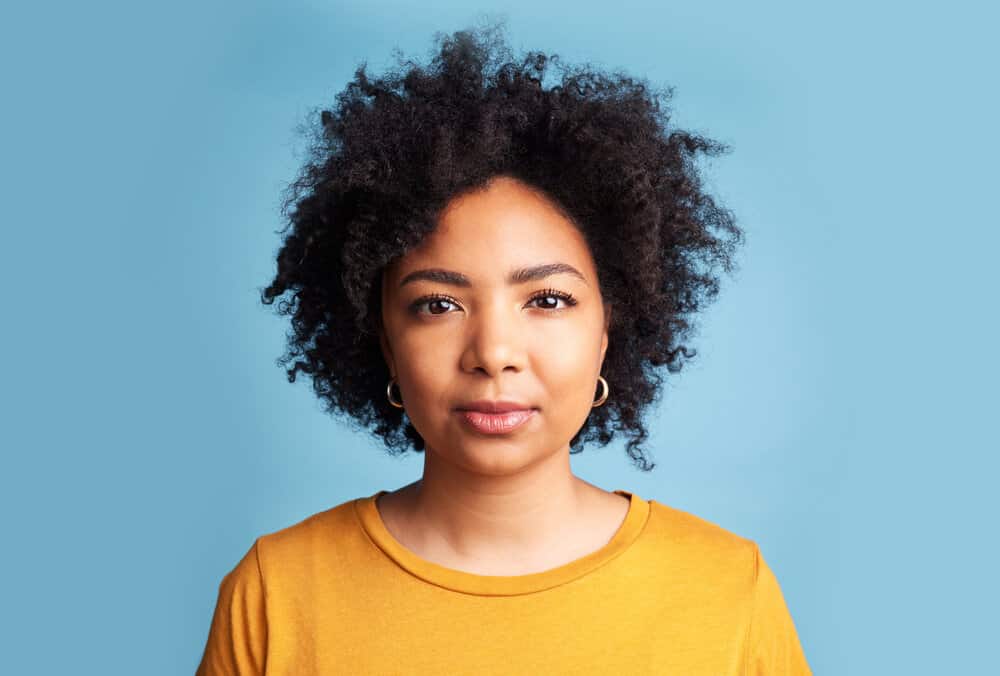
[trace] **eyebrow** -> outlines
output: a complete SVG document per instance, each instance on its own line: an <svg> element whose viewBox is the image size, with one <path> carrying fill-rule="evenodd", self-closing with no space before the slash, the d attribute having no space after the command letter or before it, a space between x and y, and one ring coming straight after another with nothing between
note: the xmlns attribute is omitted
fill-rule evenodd
<svg viewBox="0 0 1000 676"><path fill-rule="evenodd" d="M556 262L515 269L508 274L507 283L513 285L539 280L557 274L570 274L587 283L586 277L574 267L568 264L560 262ZM462 273L438 268L416 270L404 276L399 285L401 287L409 283L419 280L424 280L462 287L472 287L471 280Z"/></svg>

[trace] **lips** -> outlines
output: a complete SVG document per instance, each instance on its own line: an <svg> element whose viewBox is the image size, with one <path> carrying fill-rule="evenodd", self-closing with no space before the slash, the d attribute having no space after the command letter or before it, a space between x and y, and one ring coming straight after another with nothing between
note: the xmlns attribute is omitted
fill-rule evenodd
<svg viewBox="0 0 1000 676"><path fill-rule="evenodd" d="M537 410L531 408L497 413L492 413L470 410L458 410L460 416L476 431L486 434L507 434L522 426L535 414Z"/></svg>
<svg viewBox="0 0 1000 676"><path fill-rule="evenodd" d="M469 426L480 433L489 434L507 434L522 426L537 412L536 408L529 404L513 400L476 400L457 407L457 412Z"/></svg>

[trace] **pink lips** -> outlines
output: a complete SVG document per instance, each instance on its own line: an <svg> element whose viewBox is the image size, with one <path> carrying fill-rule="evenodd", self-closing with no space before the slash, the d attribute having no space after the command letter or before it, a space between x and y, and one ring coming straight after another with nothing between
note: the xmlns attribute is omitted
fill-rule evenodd
<svg viewBox="0 0 1000 676"><path fill-rule="evenodd" d="M504 434L512 431L527 422L535 413L535 409L522 409L497 413L469 410L459 410L458 413L474 428L478 431L487 434Z"/></svg>

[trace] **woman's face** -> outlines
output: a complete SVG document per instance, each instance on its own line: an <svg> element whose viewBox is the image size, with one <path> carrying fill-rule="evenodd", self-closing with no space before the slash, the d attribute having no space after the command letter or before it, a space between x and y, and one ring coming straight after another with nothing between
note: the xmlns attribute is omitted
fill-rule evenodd
<svg viewBox="0 0 1000 676"><path fill-rule="evenodd" d="M403 402L407 416L426 442L426 451L478 474L507 475L555 453L568 452L569 441L585 422L598 389L598 378L608 342L606 309L599 290L595 264L582 234L545 198L514 179L500 176L487 189L458 197L446 207L434 232L384 271L382 287L382 348L389 368L400 384L392 393ZM515 401L534 411L516 428L485 431L493 418L457 410L479 401Z"/></svg>

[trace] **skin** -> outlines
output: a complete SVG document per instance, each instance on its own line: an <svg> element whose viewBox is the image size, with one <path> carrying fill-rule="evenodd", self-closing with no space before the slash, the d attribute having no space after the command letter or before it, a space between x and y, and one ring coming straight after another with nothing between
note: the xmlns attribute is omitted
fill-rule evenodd
<svg viewBox="0 0 1000 676"><path fill-rule="evenodd" d="M485 575L517 575L543 571L572 561L603 547L619 528L630 506L626 497L606 491L572 474L568 442L585 422L598 391L598 378L607 347L610 307L600 295L595 264L582 233L544 196L514 178L500 176L482 190L458 196L444 209L434 232L382 272L382 350L409 419L425 440L423 478L381 497L376 504L387 529L404 546L425 559L453 569ZM478 399L513 399L539 409L527 423L506 435L484 435L469 427L454 407ZM506 278L511 270L558 262L573 266L581 276L563 272L513 284ZM425 278L400 285L411 272L442 268L468 277L467 287ZM547 292L571 293L575 305Z"/></svg>

